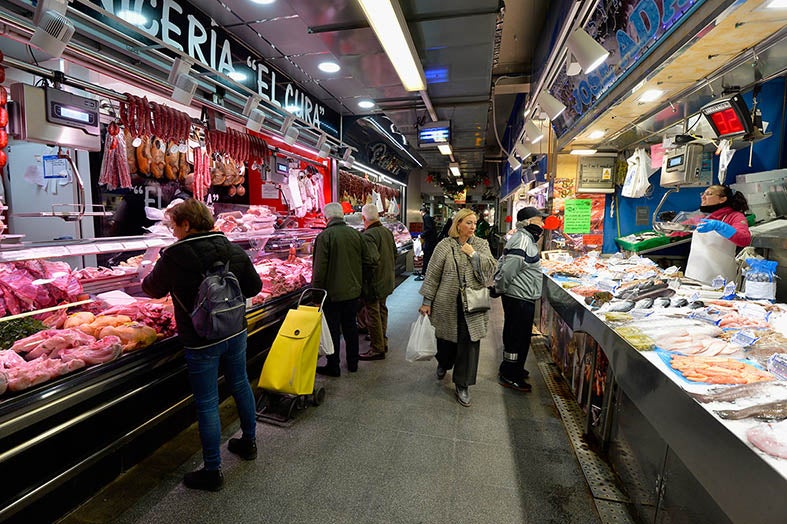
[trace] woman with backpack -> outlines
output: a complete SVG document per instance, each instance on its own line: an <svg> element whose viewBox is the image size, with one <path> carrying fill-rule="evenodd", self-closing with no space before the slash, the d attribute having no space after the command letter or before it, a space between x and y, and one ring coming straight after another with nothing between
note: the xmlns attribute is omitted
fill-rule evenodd
<svg viewBox="0 0 787 524"><path fill-rule="evenodd" d="M184 483L188 488L217 491L223 487L223 477L220 467L221 424L219 414L218 376L221 367L236 403L242 431L242 437L229 439L228 450L247 460L254 460L257 454L256 439L256 408L246 369L246 352L247 338L245 314L245 298L255 296L262 288L261 280L247 254L220 232L213 231L214 221L211 211L200 200L188 199L165 212L177 241L164 250L152 270L143 280L141 289L151 297L160 298L172 293L178 334L185 351L186 363L197 409L199 434L203 450L204 468L185 474ZM223 311L212 307L206 297L207 292L222 295L230 302L244 304L238 312L226 318Z"/></svg>

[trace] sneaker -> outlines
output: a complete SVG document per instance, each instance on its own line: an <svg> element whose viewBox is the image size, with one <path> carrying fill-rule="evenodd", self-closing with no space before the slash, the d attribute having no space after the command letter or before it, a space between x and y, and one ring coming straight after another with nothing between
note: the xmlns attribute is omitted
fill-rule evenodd
<svg viewBox="0 0 787 524"><path fill-rule="evenodd" d="M469 392L469 388L465 386L461 386L457 385L455 390L457 400L461 405L465 407L470 407L471 403Z"/></svg>
<svg viewBox="0 0 787 524"><path fill-rule="evenodd" d="M422 281L424 280L424 276L420 276L420 275L414 278L415 281Z"/></svg>
<svg viewBox="0 0 787 524"><path fill-rule="evenodd" d="M257 456L257 451L256 440L243 438L231 438L228 442L228 450L246 460L255 460Z"/></svg>
<svg viewBox="0 0 787 524"><path fill-rule="evenodd" d="M224 478L221 470L207 470L203 468L202 469L188 473L184 477L183 483L187 488L209 491L219 491L223 488Z"/></svg>
<svg viewBox="0 0 787 524"><path fill-rule="evenodd" d="M327 366L318 366L316 369L317 374L330 377L340 377L340 370L331 367L326 365Z"/></svg>
<svg viewBox="0 0 787 524"><path fill-rule="evenodd" d="M370 350L359 355L359 360L365 361L382 360L386 358L385 353L373 351Z"/></svg>
<svg viewBox="0 0 787 524"><path fill-rule="evenodd" d="M505 377L501 375L499 378L499 384L507 388L513 389L517 391L524 392L532 392L532 386L528 383L523 380L512 380Z"/></svg>
<svg viewBox="0 0 787 524"><path fill-rule="evenodd" d="M436 376L438 380L442 380L446 375L447 371L439 365L438 366L436 370Z"/></svg>

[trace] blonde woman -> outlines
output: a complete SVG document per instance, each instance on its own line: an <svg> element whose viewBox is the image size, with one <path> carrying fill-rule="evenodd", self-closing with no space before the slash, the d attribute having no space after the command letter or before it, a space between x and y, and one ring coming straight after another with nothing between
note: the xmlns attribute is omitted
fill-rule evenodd
<svg viewBox="0 0 787 524"><path fill-rule="evenodd" d="M486 241L474 236L478 218L472 210L463 208L456 213L446 238L440 241L435 248L425 274L425 279L419 292L424 298L418 313L428 315L436 331L437 343L437 378L442 380L452 367L457 401L465 407L470 406L469 386L476 384L479 355L480 340L486 336L488 324L488 312L467 313L461 288L465 285L477 289L485 287L496 270L496 262Z"/></svg>

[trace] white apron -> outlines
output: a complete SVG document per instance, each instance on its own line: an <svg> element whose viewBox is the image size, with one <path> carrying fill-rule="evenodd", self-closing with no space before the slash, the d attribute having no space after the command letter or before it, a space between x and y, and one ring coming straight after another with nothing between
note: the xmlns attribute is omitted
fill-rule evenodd
<svg viewBox="0 0 787 524"><path fill-rule="evenodd" d="M735 281L737 273L737 264L735 260L736 248L733 243L716 232L701 233L694 231L692 239L685 276L709 285L716 276L721 275L728 281Z"/></svg>

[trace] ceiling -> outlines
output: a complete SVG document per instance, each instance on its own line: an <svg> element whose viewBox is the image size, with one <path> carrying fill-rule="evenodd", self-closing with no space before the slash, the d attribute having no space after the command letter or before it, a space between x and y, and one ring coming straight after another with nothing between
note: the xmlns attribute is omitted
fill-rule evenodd
<svg viewBox="0 0 787 524"><path fill-rule="evenodd" d="M540 35L549 2L544 0L510 0L504 4L499 0L401 0L400 4L425 71L444 71L445 79L428 83L427 94L439 120L451 120L454 157L466 177L487 170L486 157L501 157L492 123L496 123L501 140L517 91L526 91L532 67L532 52ZM412 148L416 148L418 126L431 121L424 99L416 92L405 91L356 0L278 0L268 5L255 4L248 0L190 0L211 18L301 85L305 91L344 116L385 114L407 139ZM419 150L427 173L446 175L450 159L434 150ZM316 66L329 58L342 65L338 73L324 73ZM491 110L492 82L502 76L514 78L501 78L499 90L506 93L495 97L495 114ZM359 108L357 102L363 98L373 99L377 105L368 111Z"/></svg>

